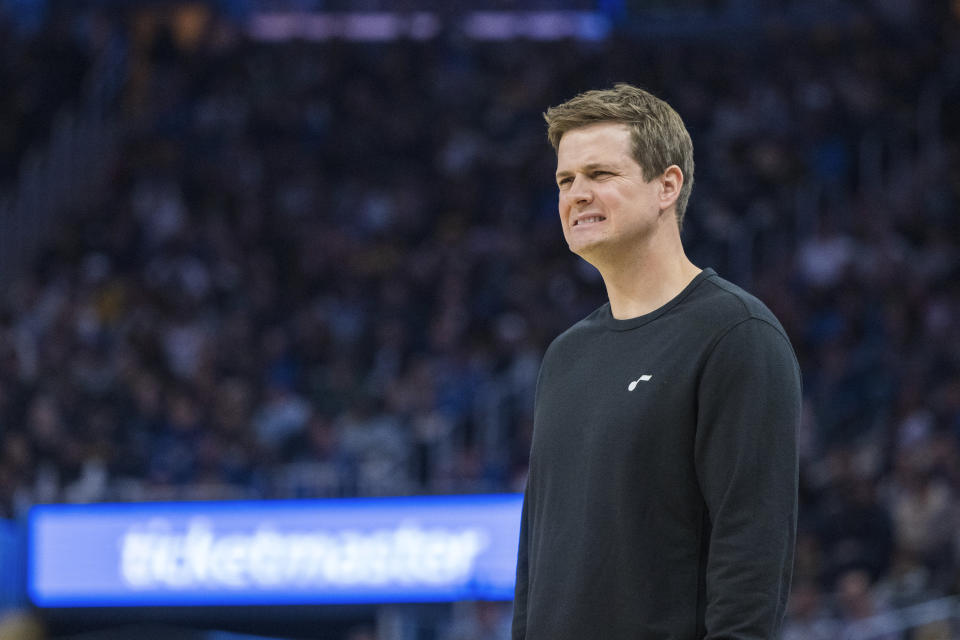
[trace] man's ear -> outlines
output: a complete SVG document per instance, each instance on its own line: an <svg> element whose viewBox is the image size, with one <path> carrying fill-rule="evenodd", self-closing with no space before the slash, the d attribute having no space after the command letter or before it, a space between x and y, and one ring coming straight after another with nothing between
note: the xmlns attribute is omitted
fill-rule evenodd
<svg viewBox="0 0 960 640"><path fill-rule="evenodd" d="M663 211L674 207L684 183L684 177L681 169L676 165L670 165L661 176L660 209Z"/></svg>

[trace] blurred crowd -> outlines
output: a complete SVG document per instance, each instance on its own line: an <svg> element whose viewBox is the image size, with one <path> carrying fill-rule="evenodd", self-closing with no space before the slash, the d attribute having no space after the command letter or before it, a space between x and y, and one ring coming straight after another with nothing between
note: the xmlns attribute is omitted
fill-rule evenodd
<svg viewBox="0 0 960 640"><path fill-rule="evenodd" d="M545 139L542 111L580 91L626 81L646 87L675 105L694 137L698 174L683 236L693 260L741 284L769 304L787 329L803 366L805 415L801 433L801 507L794 588L785 639L827 639L880 612L960 592L960 8L946 2L902 3L896 16L865 8L801 29L776 21L740 34L681 39L671 44L622 36L591 42L474 42L450 32L431 40L367 44L252 41L239 26L202 12L187 20L129 15L128 75L118 115L124 129L121 157L101 206L78 213L54 235L34 266L0 297L0 508L15 518L37 502L319 497L517 491L523 490L539 359L552 338L606 300L597 272L567 252L556 218L553 153ZM70 82L36 82L33 65L51 66L72 80L87 58L69 53L71 39L45 37L41 49L68 56L69 66L33 52L38 43L0 39L16 53L0 58L3 157L34 130L36 91L66 91ZM451 626L450 638L501 637L508 610L481 606Z"/></svg>
<svg viewBox="0 0 960 640"><path fill-rule="evenodd" d="M62 110L75 106L82 93L83 81L91 67L94 44L86 38L93 33L89 29L78 28L72 15L65 13L59 13L42 22L40 28L27 32L18 29L16 23L0 10L0 195L16 183L20 164L28 149L43 143L53 118Z"/></svg>

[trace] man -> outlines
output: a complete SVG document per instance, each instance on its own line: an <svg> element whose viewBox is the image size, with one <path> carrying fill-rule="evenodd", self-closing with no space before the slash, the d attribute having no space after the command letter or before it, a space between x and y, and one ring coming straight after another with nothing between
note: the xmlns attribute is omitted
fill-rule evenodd
<svg viewBox="0 0 960 640"><path fill-rule="evenodd" d="M780 323L761 302L708 269L700 270L685 255L679 234L693 182L693 145L680 117L668 104L644 91L622 83L611 90L587 92L547 111L548 136L557 153L560 222L570 249L599 269L610 301L555 339L544 356L536 393L535 421L519 548L513 638L533 640L776 639L788 596L796 524L797 490L796 430L800 414L800 374L794 353Z"/></svg>

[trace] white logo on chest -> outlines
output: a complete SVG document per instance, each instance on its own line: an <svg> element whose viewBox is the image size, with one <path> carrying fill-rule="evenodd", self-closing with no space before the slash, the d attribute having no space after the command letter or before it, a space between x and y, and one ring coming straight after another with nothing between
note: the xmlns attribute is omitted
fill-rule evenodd
<svg viewBox="0 0 960 640"><path fill-rule="evenodd" d="M628 391L634 391L637 386L638 382L647 382L652 378L652 374L646 374L641 376L636 380L631 381L628 386Z"/></svg>

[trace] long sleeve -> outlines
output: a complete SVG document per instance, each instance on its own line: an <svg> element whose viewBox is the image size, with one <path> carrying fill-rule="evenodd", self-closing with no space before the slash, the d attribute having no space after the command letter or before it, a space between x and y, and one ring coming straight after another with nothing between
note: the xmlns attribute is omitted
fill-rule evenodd
<svg viewBox="0 0 960 640"><path fill-rule="evenodd" d="M697 479L707 506L709 543L707 555L705 627L707 640L770 640L777 637L785 610L790 585L796 529L798 465L795 437L800 417L800 373L792 348L779 328L756 317L740 322L720 338L708 356L699 385L695 460Z"/></svg>
<svg viewBox="0 0 960 640"><path fill-rule="evenodd" d="M517 559L517 572L513 607L512 640L523 640L526 636L526 625L527 599L529 575L528 570L528 553L527 538L528 534L527 523L527 500L525 494L522 510Z"/></svg>

